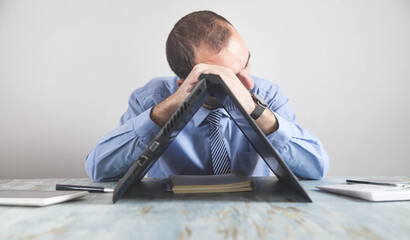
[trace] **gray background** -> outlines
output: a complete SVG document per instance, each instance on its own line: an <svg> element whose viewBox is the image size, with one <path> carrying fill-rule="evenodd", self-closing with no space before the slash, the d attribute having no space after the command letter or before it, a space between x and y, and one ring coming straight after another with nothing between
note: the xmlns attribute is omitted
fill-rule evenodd
<svg viewBox="0 0 410 240"><path fill-rule="evenodd" d="M104 134L117 126L121 114L126 110L128 98L132 90L141 86L155 76L172 74L165 59L165 40L174 23L181 17L194 10L211 9L228 18L243 36L252 54L251 63L252 73L278 83L289 98L301 124L320 138L331 158L330 175L410 175L408 147L410 138L410 98L409 92L410 68L410 1L387 0L347 1L213 1L143 1L138 1L66 0L8 1L2 0L0 7L0 178L28 178L85 177L84 160L87 154Z"/></svg>

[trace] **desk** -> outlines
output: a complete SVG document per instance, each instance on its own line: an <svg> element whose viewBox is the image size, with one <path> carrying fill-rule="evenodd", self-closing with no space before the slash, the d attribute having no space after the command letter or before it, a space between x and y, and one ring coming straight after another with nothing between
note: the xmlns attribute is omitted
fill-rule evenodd
<svg viewBox="0 0 410 240"><path fill-rule="evenodd" d="M125 198L113 205L110 193L91 193L82 199L41 208L0 206L0 239L168 239L410 239L410 201L373 203L318 191L314 186L318 185L343 183L346 177L327 177L320 181L300 181L312 199L313 203L294 202L290 199L283 201L267 201L242 198L232 201L219 196L163 198ZM116 183L93 183L88 179L31 179L29 180L0 180L0 189L24 189L53 190L56 183L92 185L114 187Z"/></svg>

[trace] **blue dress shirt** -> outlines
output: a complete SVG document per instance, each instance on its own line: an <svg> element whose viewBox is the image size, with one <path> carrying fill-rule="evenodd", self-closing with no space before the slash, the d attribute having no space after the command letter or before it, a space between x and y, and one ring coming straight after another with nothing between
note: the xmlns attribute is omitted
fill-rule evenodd
<svg viewBox="0 0 410 240"><path fill-rule="evenodd" d="M124 175L132 163L136 161L140 155L159 131L160 127L149 118L151 109L177 90L177 77L159 77L153 79L141 88L135 90L130 96L128 109L121 118L119 126L105 135L88 155L85 164L88 175L95 181L116 181ZM319 179L323 177L329 168L329 158L318 138L297 124L296 118L289 105L288 100L279 89L277 85L263 79L252 76L255 86L251 91L256 93L268 102L268 108L274 112L279 124L278 130L266 137L296 176L309 179ZM209 145L209 131L210 127L206 119L210 111L202 107L191 120L148 172L148 177L165 177L176 174L193 174L197 175L212 174ZM231 164L231 170L249 176L270 176L270 169L255 151L224 109L222 109L223 114L220 124L220 128L224 138Z"/></svg>

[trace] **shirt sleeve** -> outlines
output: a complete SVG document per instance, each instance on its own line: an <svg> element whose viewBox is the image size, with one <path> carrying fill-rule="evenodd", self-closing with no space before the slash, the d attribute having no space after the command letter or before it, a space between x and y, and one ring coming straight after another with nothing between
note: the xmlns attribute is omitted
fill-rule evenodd
<svg viewBox="0 0 410 240"><path fill-rule="evenodd" d="M94 148L89 153L86 158L85 164L86 172L92 180L97 182L102 181L115 181L122 177L133 163L134 163L146 148L161 128L151 120L150 115L151 109L165 98L169 96L171 92L175 90L171 83L177 81L174 79L157 78L150 81L144 86L134 91L129 98L128 107L125 113L121 117L119 126L102 137Z"/></svg>
<svg viewBox="0 0 410 240"><path fill-rule="evenodd" d="M279 89L276 84L273 87L268 89L265 93L265 100L267 100L269 109L274 113L279 124L278 130L268 136L267 137L282 158L297 177L307 179L319 179L324 177L329 168L329 159L328 155L324 149L322 144L316 136L300 126L296 121L296 117L290 107L288 99L284 95Z"/></svg>
<svg viewBox="0 0 410 240"><path fill-rule="evenodd" d="M115 181L122 177L126 172L131 164L137 160L139 156L146 148L150 142L160 129L149 117L151 108L147 109L147 110L125 122L118 127L106 134L91 151L87 156L85 165L87 173L93 181Z"/></svg>

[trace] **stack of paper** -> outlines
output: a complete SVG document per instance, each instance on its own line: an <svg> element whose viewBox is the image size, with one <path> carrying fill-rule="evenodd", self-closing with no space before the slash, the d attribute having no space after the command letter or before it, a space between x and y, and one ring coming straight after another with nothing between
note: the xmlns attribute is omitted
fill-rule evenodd
<svg viewBox="0 0 410 240"><path fill-rule="evenodd" d="M324 191L345 195L370 201L395 201L410 200L410 187L392 186L387 186L367 184L342 184L338 185L329 185L315 186Z"/></svg>
<svg viewBox="0 0 410 240"><path fill-rule="evenodd" d="M177 194L192 193L210 193L231 192L252 191L255 187L255 183L247 178L237 173L229 173L231 174L213 175L173 175L169 177L170 181L170 186L172 191Z"/></svg>

